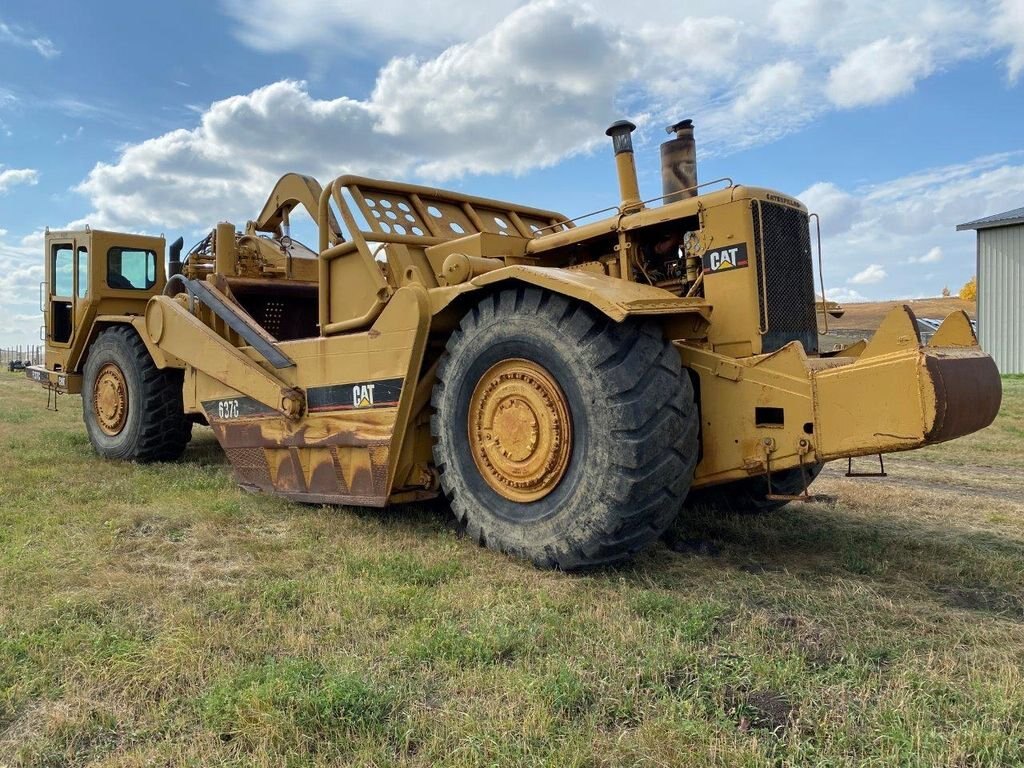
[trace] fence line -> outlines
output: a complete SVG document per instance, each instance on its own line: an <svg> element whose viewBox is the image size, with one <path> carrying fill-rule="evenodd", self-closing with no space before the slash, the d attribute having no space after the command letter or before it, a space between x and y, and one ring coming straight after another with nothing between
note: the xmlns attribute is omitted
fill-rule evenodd
<svg viewBox="0 0 1024 768"><path fill-rule="evenodd" d="M28 365L38 365L44 362L44 345L17 345L17 346L6 348L0 348L0 368L6 371L8 369L11 362L19 360Z"/></svg>

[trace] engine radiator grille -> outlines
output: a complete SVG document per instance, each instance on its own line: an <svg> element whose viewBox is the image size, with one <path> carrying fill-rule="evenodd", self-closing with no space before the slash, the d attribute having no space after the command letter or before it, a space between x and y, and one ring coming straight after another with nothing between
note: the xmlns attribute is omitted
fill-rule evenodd
<svg viewBox="0 0 1024 768"><path fill-rule="evenodd" d="M754 242L756 257L763 353L772 352L793 341L800 341L807 353L818 353L818 330L816 314L816 302L808 216L801 211L781 204L753 201Z"/></svg>

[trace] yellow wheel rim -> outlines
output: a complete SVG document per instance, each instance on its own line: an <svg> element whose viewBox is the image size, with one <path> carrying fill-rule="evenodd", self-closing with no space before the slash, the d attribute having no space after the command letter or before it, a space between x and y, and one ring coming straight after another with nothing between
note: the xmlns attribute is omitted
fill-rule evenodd
<svg viewBox="0 0 1024 768"><path fill-rule="evenodd" d="M537 363L522 359L510 359L494 365L480 379L471 395L468 430L469 444L476 466L489 486L503 497L516 502L535 501L549 494L563 478L568 467L572 444L572 430L567 401L562 391L551 375Z"/></svg>
<svg viewBox="0 0 1024 768"><path fill-rule="evenodd" d="M95 382L93 390L93 407L97 422L103 432L109 436L117 436L122 430L126 422L128 410L128 387L122 371L113 363L108 363L101 368Z"/></svg>

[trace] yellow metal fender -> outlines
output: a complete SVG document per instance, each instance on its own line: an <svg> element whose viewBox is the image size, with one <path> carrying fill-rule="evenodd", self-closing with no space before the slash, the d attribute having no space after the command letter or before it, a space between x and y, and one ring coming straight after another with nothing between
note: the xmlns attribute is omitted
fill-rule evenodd
<svg viewBox="0 0 1024 768"><path fill-rule="evenodd" d="M516 285L531 285L587 303L616 322L621 322L632 316L655 316L662 325L667 339L705 339L713 307L702 299L678 297L670 292L653 286L635 283L594 273L524 265L513 265L494 270L478 276L468 282L445 288L434 289L430 293L433 314L437 315L458 299L476 291Z"/></svg>
<svg viewBox="0 0 1024 768"><path fill-rule="evenodd" d="M479 288L508 281L523 282L580 300L593 306L612 319L620 322L632 315L694 314L703 319L705 325L709 322L712 307L702 299L678 297L664 289L589 272L523 265L514 265L486 273L473 279L470 284Z"/></svg>
<svg viewBox="0 0 1024 768"><path fill-rule="evenodd" d="M131 325L135 328L146 347L157 368L175 368L184 369L185 365L184 361L160 348L150 337L146 327L146 319L144 315L131 317ZM111 322L123 321L125 319L114 316L110 316ZM106 319L104 315L97 318L97 322Z"/></svg>

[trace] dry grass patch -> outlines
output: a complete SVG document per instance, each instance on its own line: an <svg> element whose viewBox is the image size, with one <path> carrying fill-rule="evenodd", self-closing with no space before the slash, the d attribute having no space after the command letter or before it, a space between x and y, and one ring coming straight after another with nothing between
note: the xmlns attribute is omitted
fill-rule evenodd
<svg viewBox="0 0 1024 768"><path fill-rule="evenodd" d="M576 576L540 571L462 540L438 504L381 511L306 507L238 491L209 431L199 431L182 464L142 466L99 461L89 449L72 397L56 415L42 410L42 394L20 379L3 374L0 385L0 766L286 765L533 766L679 765L1008 765L1024 763L1024 612L1023 435L1024 379L1007 379L1003 414L990 431L888 461L890 479L854 481L830 465L815 487L830 499L765 516L717 517L699 509L685 511L673 532L682 552L658 545L628 567Z"/></svg>

